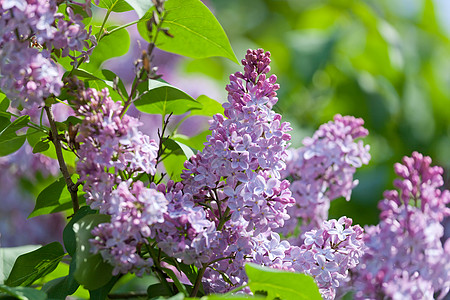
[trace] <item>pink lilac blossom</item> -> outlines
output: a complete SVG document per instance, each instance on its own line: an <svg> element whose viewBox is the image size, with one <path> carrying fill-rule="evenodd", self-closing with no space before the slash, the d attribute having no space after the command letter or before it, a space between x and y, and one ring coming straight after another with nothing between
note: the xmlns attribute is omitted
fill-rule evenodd
<svg viewBox="0 0 450 300"><path fill-rule="evenodd" d="M81 92L81 104L78 109L77 114L85 118L79 128L80 134L77 138L78 142L82 143L78 152L80 158L77 167L77 171L80 176L80 180L85 181L84 188L86 192L87 202L93 209L100 209L100 213L109 213L111 192L114 186L123 181L119 174L123 172L129 177L142 173L155 174L155 169L158 146L155 141L150 139L139 131L140 122L135 118L125 115L121 119L120 114L124 107L118 102L114 102L109 96L109 92L106 88L100 92L90 88Z"/></svg>
<svg viewBox="0 0 450 300"><path fill-rule="evenodd" d="M97 226L92 232L95 238L91 240L91 251L95 253L101 253L104 260L114 266L113 275L122 274L133 272L140 276L145 273L150 271L153 262L151 258L144 259L139 252L142 246L149 243L147 238L155 237L155 233L152 228L153 224L160 223L164 221L163 215L167 210L168 201L162 193L154 189L145 188L141 181L137 181L133 184L131 180L121 182L116 189L112 191L110 200L111 204L108 212L111 216L111 221L108 223L103 223Z"/></svg>
<svg viewBox="0 0 450 300"><path fill-rule="evenodd" d="M450 210L447 206L450 202L450 191L441 189L443 182L443 169L437 166L431 167L431 158L415 152L410 157L403 157L403 164L396 164L394 168L400 179L395 180L394 185L397 189L384 192L385 199L378 204L381 210L380 223L376 226L367 227L365 236L366 252L353 276L356 299L435 299L443 299L450 289L450 238L442 243L443 229L441 223L444 218L450 215Z"/></svg>
<svg viewBox="0 0 450 300"><path fill-rule="evenodd" d="M296 258L296 262L292 262L292 268L297 271L313 276L319 288L320 293L324 299L334 299L336 295L336 290L340 285L349 280L349 271L358 265L364 252L363 234L363 229L358 225L352 225L352 220L346 217L342 217L338 220L334 220L324 221L320 229L310 231L305 233L306 237L304 243L299 249L293 246L292 248L297 250L294 252L300 252L299 256L292 255L293 250L290 251L291 257Z"/></svg>
<svg viewBox="0 0 450 300"><path fill-rule="evenodd" d="M114 274L133 272L139 275L149 271L153 263L151 258L144 259L140 254L140 249L143 245L148 244L148 238L154 238L153 225L164 221L163 215L167 210L168 202L163 194L154 189L146 188L141 180L134 181L131 179L142 174L156 175L156 160L158 149L156 142L140 132L137 128L141 125L138 120L127 115L121 117L121 113L124 108L119 102L114 102L110 97L106 88L100 92L94 89L79 89L78 107L77 111L78 115L84 118L79 128L80 134L76 140L81 144L78 151L79 159L77 166L77 171L80 176L80 180L85 181L83 188L86 192L87 202L93 209L99 209L100 213L111 215L111 222L99 224L92 232L95 238L91 240L91 251L95 253L101 253L103 259L112 265Z"/></svg>
<svg viewBox="0 0 450 300"><path fill-rule="evenodd" d="M36 103L43 104L43 100L52 94L58 95L63 84L61 79L64 71L51 59L52 47L62 50L62 56L68 56L70 51L78 51L82 54L78 57L70 56L75 60L80 57L88 58L93 48L89 48L87 40L91 40L92 46L96 45L95 38L86 31L80 15L74 15L72 10L68 7L69 20L65 20L63 15L58 13L56 1L52 0L0 0L0 88L12 101L12 105L16 107L20 105L26 107Z"/></svg>
<svg viewBox="0 0 450 300"><path fill-rule="evenodd" d="M238 72L230 76L230 83L226 88L229 94L227 103L223 104L225 116L218 114L214 116L210 123L211 135L207 137L204 150L187 160L182 176L183 180L176 189L166 194L170 202L166 221L158 225L157 239L161 248L188 263L193 263L198 266L207 267L203 279L207 292L224 292L236 285L244 284L245 279L244 265L246 261L273 259L281 255L288 246L285 242L280 242L279 236L271 231L283 225L285 220L289 218L286 209L293 201L288 181L280 179L280 172L285 169L286 148L291 137L287 132L291 130L289 124L281 121L281 116L272 110L273 105L277 102L276 91L279 87L276 83L276 75L268 77L270 58L270 53L259 50L249 50L243 62L245 74ZM180 207L189 218L178 214L175 207ZM227 277L229 283L225 283L223 279L216 281L223 276ZM178 228L182 228L182 234L178 232Z"/></svg>
<svg viewBox="0 0 450 300"><path fill-rule="evenodd" d="M290 239L291 243L301 245L303 241L305 232L319 227L322 222L327 219L330 202L339 197L344 197L348 202L350 198L352 189L357 185L359 181L352 179L356 169L370 161L369 145L364 145L361 140L354 140L367 136L368 132L363 126L364 120L350 116L336 115L332 121L322 125L314 134L312 138L306 137L303 141L304 147L294 150L290 150L287 162L287 168L283 175L291 180L290 188L296 201L294 206L288 208L288 213L291 217L280 231L286 235L291 234L299 225L301 234L298 238Z"/></svg>

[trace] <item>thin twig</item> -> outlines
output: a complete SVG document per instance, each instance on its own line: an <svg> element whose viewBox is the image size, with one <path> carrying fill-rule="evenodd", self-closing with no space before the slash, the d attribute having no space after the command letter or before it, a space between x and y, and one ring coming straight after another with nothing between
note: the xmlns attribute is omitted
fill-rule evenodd
<svg viewBox="0 0 450 300"><path fill-rule="evenodd" d="M71 196L72 204L74 212L75 213L78 211L79 207L78 197L77 193L78 189L78 185L74 184L63 157L62 149L61 144L58 138L58 131L55 122L51 107L45 106L45 110L50 124L51 132L51 139L55 147L58 162L69 192Z"/></svg>

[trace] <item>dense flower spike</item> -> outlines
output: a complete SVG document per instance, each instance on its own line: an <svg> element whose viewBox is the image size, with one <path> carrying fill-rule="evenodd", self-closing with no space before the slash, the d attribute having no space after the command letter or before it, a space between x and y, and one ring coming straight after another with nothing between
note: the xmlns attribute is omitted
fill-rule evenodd
<svg viewBox="0 0 450 300"><path fill-rule="evenodd" d="M111 216L111 223L103 223L96 227L91 233L96 237L91 240L91 250L95 253L100 252L104 260L108 262L114 267L113 274L116 275L120 273L125 274L129 272L135 272L138 276L150 271L153 262L151 258L144 259L139 254L139 250L143 245L148 244L147 238L154 237L155 234L152 229L153 224L164 222L163 214L167 211L167 201L163 194L153 189L145 188L142 182L138 181L134 183L124 181L112 192L110 200L111 204L108 211Z"/></svg>
<svg viewBox="0 0 450 300"><path fill-rule="evenodd" d="M128 177L141 173L155 174L155 168L158 146L154 140L150 140L148 136L142 134L138 129L140 122L136 119L126 115L120 119L120 114L123 108L121 104L112 100L109 96L107 88L99 92L93 88L80 91L80 106L77 113L85 118L79 129L78 142L82 143L78 152L80 159L77 165L77 170L80 176L80 180L86 181L84 188L87 194L87 202L93 209L100 209L101 214L109 212L110 206L110 194L114 185L119 184L123 179L119 176L127 175Z"/></svg>
<svg viewBox="0 0 450 300"><path fill-rule="evenodd" d="M356 139L367 136L368 132L363 126L364 120L348 116L335 115L334 121L321 125L312 138L306 137L303 141L304 147L289 152L290 156L287 161L287 171L282 174L292 180L290 188L296 201L295 205L289 208L288 212L291 217L281 231L286 234L292 233L299 224L302 234L297 241L292 240L296 245L301 245L306 231L318 228L323 221L327 219L330 202L339 197L344 197L349 201L352 189L359 183L352 178L357 168L370 161L369 146L363 144L362 140L356 141Z"/></svg>
<svg viewBox="0 0 450 300"><path fill-rule="evenodd" d="M91 41L92 45L96 45L95 38L86 31L80 15L74 15L70 7L68 8L69 20L65 20L63 15L58 13L56 1L52 0L20 0L14 1L0 0L0 89L11 99L14 106L29 106L35 103L42 104L44 99L52 94L59 94L62 86L62 68L54 63L50 56L54 49L62 50L61 56L69 56L69 51L77 51L81 54L77 57L71 56L74 60L82 56L87 59L93 48L86 50L89 46L87 40Z"/></svg>
<svg viewBox="0 0 450 300"><path fill-rule="evenodd" d="M445 296L450 288L450 238L443 245L440 239L443 235L443 228L441 224L444 217L450 215L450 209L446 206L450 201L450 193L447 189L442 192L439 188L443 185L442 168L437 166L431 167L431 158L415 152L409 157L404 157L403 164L395 164L395 172L402 179L397 179L394 184L398 190L385 191L385 199L379 203L381 222L376 226L371 226L366 229L365 241L367 249L354 276L357 299L361 299L385 297L392 299L432 299L437 295L439 300Z"/></svg>
<svg viewBox="0 0 450 300"><path fill-rule="evenodd" d="M283 226L285 220L289 218L286 209L293 201L287 181L280 178L280 172L285 169L286 148L291 137L287 132L291 130L289 123L281 123L281 116L270 109L277 102L276 93L278 87L275 75L268 77L270 53L259 50L249 50L243 62L245 74L239 72L230 76L231 83L226 87L229 93L228 102L224 104L225 115L215 115L210 126L212 133L207 139L204 150L186 161L182 177L182 186L166 195L171 201L170 207L178 207L184 211L182 215L174 209L169 209L166 220L158 231L158 238L163 249L180 258L186 263L193 263L206 269L204 281L208 291L220 292L228 290L232 286L217 281L218 276L227 276L234 285L242 284L245 279L244 265L245 261L272 259L290 245L279 246L280 237L271 230Z"/></svg>
<svg viewBox="0 0 450 300"><path fill-rule="evenodd" d="M322 225L317 229L305 233L305 239L302 247L293 246L286 251L286 255L282 263L283 268L301 272L313 276L319 288L320 293L324 299L334 299L336 294L336 289L344 282L349 279L348 276L349 270L355 268L358 264L360 259L363 254L363 229L358 225L352 226L352 220L346 217L342 217L338 220L334 220L324 221Z"/></svg>
<svg viewBox="0 0 450 300"><path fill-rule="evenodd" d="M80 134L77 141L81 144L78 153L80 159L77 165L77 170L80 175L80 180L85 181L84 188L86 192L87 202L93 209L99 209L100 213L111 215L111 222L101 224L93 230L92 251L101 253L104 259L114 266L114 274L133 272L140 275L148 271L153 264L151 258L145 259L139 255L139 248L148 242L147 238L156 236L151 226L164 221L163 215L167 210L168 202L163 194L153 189L146 188L141 181L124 180L143 173L154 175L156 171L156 161L158 146L155 141L150 139L139 131L140 122L136 119L127 115L121 117L120 115L124 107L110 98L106 88L100 92L94 89L78 89L79 105L77 113L85 119L79 128Z"/></svg>

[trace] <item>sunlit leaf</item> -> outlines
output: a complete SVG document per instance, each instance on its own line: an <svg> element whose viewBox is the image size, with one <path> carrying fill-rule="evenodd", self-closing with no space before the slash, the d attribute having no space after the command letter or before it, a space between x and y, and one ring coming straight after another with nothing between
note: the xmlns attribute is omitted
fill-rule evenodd
<svg viewBox="0 0 450 300"><path fill-rule="evenodd" d="M168 28L173 37L169 37L163 34L159 35L156 43L158 48L170 52L194 58L203 58L217 56L225 57L237 63L239 63L231 47L227 37L220 24L208 8L199 0L169 0L165 3L166 15L164 19L163 26ZM141 21L138 25L139 32L143 38L148 40L146 21Z"/></svg>

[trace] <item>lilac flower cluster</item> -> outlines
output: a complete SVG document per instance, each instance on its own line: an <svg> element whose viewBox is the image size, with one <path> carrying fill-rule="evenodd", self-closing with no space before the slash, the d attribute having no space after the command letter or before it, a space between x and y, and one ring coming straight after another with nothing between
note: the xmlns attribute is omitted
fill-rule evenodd
<svg viewBox="0 0 450 300"><path fill-rule="evenodd" d="M342 217L338 220L334 220L324 221L322 225L317 229L312 230L305 233L305 239L301 247L293 246L286 250L284 259L279 261L275 267L301 272L310 275L315 278L321 294L324 299L334 299L336 295L336 290L341 284L349 279L349 269L355 268L358 264L363 252L364 245L363 240L363 229L358 225L352 226L352 220L346 217Z"/></svg>
<svg viewBox="0 0 450 300"><path fill-rule="evenodd" d="M160 224L157 237L160 247L187 263L193 263L200 267L206 268L204 279L207 291L222 292L232 287L222 279L223 275L234 285L242 284L245 279L244 265L245 261L261 261L265 255L273 259L281 249L273 229L283 226L285 220L289 218L286 209L293 201L287 180L281 180L280 173L285 168L286 148L291 137L287 132L291 130L289 124L281 122L281 116L272 110L273 105L277 102L276 91L279 87L276 83L276 75L266 76L269 71L270 53L260 50L249 50L243 62L245 74L238 72L230 76L231 83L226 87L229 93L228 102L224 104L225 116L216 114L210 124L211 135L207 139L204 150L187 160L182 176L183 180L177 189L165 195L170 201L165 223Z"/></svg>
<svg viewBox="0 0 450 300"><path fill-rule="evenodd" d="M335 115L333 122L321 125L312 138L306 137L303 141L304 147L289 152L289 157L287 161L287 170L282 175L292 179L290 187L296 202L294 206L288 208L288 212L291 217L281 231L285 234L291 234L300 224L301 234L296 240L291 240L293 244L302 245L305 231L320 227L323 221L327 219L330 202L339 197L344 197L349 201L352 189L359 183L352 178L357 168L370 161L369 147L360 140L356 142L355 139L367 136L368 132L363 126L364 120L350 116Z"/></svg>
<svg viewBox="0 0 450 300"><path fill-rule="evenodd" d="M62 56L68 56L70 51L76 51L80 52L86 59L93 49L83 50L89 47L87 40L91 41L95 46L95 38L86 31L80 15L74 15L72 10L68 7L69 20L64 20L64 15L57 13L57 2L53 0L0 0L0 89L11 99L14 106L28 106L30 102L42 104L44 99L52 94L59 94L62 84L62 68L54 63L51 58L52 48L62 50ZM71 56L74 60L79 57Z"/></svg>
<svg viewBox="0 0 450 300"><path fill-rule="evenodd" d="M441 300L448 292L450 288L450 238L442 246L443 227L441 223L444 217L450 215L450 208L446 207L450 200L450 191L439 189L443 184L443 169L437 166L431 167L431 158L415 152L410 157L403 157L403 164L396 164L394 168L396 173L401 179L395 180L394 185L398 190L386 191L384 195L385 199L379 203L381 222L376 226L371 226L366 229L365 242L367 249L353 277L356 291L355 299L432 299L436 297Z"/></svg>
<svg viewBox="0 0 450 300"><path fill-rule="evenodd" d="M162 193L144 186L143 182L138 180L132 181L135 177L145 173L152 175L156 174L156 161L158 149L156 142L140 132L137 127L141 125L138 120L127 115L120 117L124 107L110 98L106 88L100 92L92 88L84 89L80 88L78 92L79 101L77 113L84 118L79 130L80 134L77 138L77 142L81 143L78 153L80 158L77 167L77 171L80 176L80 180L85 181L84 188L86 192L87 202L93 209L99 209L100 213L111 215L111 222L101 224L92 231L94 237L91 241L92 251L101 253L103 258L114 267L113 274L132 272L140 275L149 270L153 263L151 258L142 256L139 249L155 236L152 225L164 221L163 215L167 210L168 202Z"/></svg>
<svg viewBox="0 0 450 300"><path fill-rule="evenodd" d="M154 262L151 257L142 257L139 252L140 248L149 243L147 238L155 237L151 225L156 223L160 223L164 221L163 215L167 210L167 201L163 194L153 189L146 188L141 181L137 181L133 184L131 180L121 182L115 190L111 194L110 203L108 212L111 216L111 222L98 225L91 233L96 237L91 240L91 250L95 253L101 253L104 260L114 266L113 275L121 273L125 274L129 272L134 272L139 276L149 271Z"/></svg>
<svg viewBox="0 0 450 300"><path fill-rule="evenodd" d="M141 173L155 174L155 169L158 146L155 141L140 132L137 128L141 125L138 120L127 115L120 117L123 106L118 102L114 102L109 96L109 92L106 88L100 92L94 89L89 88L80 92L80 105L77 114L85 118L79 129L80 134L77 138L78 142L82 143L78 152L80 158L77 167L77 171L80 176L80 180L85 181L84 188L87 194L87 203L94 209L100 209L100 213L108 213L111 205L110 197L113 187L124 180Z"/></svg>

